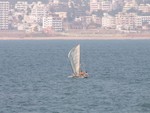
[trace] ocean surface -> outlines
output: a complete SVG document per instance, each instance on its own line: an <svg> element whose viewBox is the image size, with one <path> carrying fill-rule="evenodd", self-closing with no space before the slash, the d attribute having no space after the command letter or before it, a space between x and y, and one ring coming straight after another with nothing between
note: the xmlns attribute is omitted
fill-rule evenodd
<svg viewBox="0 0 150 113"><path fill-rule="evenodd" d="M86 41L82 40L78 41L50 40L46 41L33 41L29 40L23 41L10 41L12 40L2 41L1 39L0 44L0 113L150 113L150 40L112 40ZM72 78L67 78L72 72L69 61L67 57L69 50L77 44L81 44L81 63L82 69L88 71L90 76L86 79Z"/></svg>

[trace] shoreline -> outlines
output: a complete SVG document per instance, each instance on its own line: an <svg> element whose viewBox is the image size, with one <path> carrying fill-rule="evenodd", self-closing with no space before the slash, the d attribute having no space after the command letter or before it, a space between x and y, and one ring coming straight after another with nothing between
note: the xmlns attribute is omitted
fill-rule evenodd
<svg viewBox="0 0 150 113"><path fill-rule="evenodd" d="M78 32L76 31L77 32L59 33L50 34L48 35L49 34L37 33L27 33L19 31L20 32L16 31L10 31L12 32L6 31L2 31L4 32L0 32L0 40L137 40L150 39L150 33L108 33L100 32L102 33L92 32Z"/></svg>
<svg viewBox="0 0 150 113"><path fill-rule="evenodd" d="M56 36L52 37L0 37L0 40L149 40L150 38L150 37L127 37L129 36L125 37L124 36L120 37L122 36L117 37L119 36L115 36L113 37L114 36L110 36L108 37L109 36L99 37L93 37L89 36L91 37L87 37L77 36L78 37L70 36L71 37L67 36L68 37L60 36L54 37Z"/></svg>

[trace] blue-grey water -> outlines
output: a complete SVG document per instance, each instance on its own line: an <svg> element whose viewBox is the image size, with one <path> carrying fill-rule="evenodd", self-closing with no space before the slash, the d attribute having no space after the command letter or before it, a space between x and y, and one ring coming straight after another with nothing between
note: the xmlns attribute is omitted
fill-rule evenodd
<svg viewBox="0 0 150 113"><path fill-rule="evenodd" d="M0 113L150 113L150 40L130 40L96 41L64 41L58 40L60 41L0 41ZM81 79L67 78L72 72L67 56L70 49L79 43L81 46L81 52L82 68L87 70L90 76L89 78L85 79Z"/></svg>

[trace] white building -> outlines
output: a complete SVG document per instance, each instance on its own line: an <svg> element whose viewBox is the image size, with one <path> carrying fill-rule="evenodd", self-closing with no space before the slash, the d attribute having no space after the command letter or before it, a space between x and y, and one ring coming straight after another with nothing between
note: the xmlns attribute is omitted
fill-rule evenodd
<svg viewBox="0 0 150 113"><path fill-rule="evenodd" d="M26 1L18 1L15 5L15 9L19 10L17 11L22 11L27 10L28 4Z"/></svg>
<svg viewBox="0 0 150 113"><path fill-rule="evenodd" d="M141 16L142 20L142 22L145 22L150 23L150 16Z"/></svg>
<svg viewBox="0 0 150 113"><path fill-rule="evenodd" d="M135 26L138 27L142 27L142 17L140 16L136 16L135 19Z"/></svg>
<svg viewBox="0 0 150 113"><path fill-rule="evenodd" d="M50 29L56 31L62 31L62 19L60 17L56 16L49 16L47 17L43 17L43 29Z"/></svg>
<svg viewBox="0 0 150 113"><path fill-rule="evenodd" d="M0 3L0 30L7 30L8 28L8 20L9 6L9 2L6 0L1 0Z"/></svg>
<svg viewBox="0 0 150 113"><path fill-rule="evenodd" d="M112 3L113 2L109 1L105 0L107 1L102 1L101 4L101 10L106 11L108 12L112 10Z"/></svg>
<svg viewBox="0 0 150 113"><path fill-rule="evenodd" d="M28 15L24 15L24 17L23 21L26 23L31 24L35 23L36 18L35 17L35 16Z"/></svg>
<svg viewBox="0 0 150 113"><path fill-rule="evenodd" d="M49 0L49 5L52 6L57 6L61 3L60 0Z"/></svg>
<svg viewBox="0 0 150 113"><path fill-rule="evenodd" d="M130 0L129 2L125 2L125 4L123 8L123 11L126 11L132 8L138 9L136 8L138 8L138 6L135 0Z"/></svg>
<svg viewBox="0 0 150 113"><path fill-rule="evenodd" d="M105 14L102 18L102 27L107 28L115 28L116 26L115 19L116 18L107 14Z"/></svg>
<svg viewBox="0 0 150 113"><path fill-rule="evenodd" d="M60 12L61 11L57 12L56 10L55 14L58 15L59 15L59 16L62 20L67 18L67 12L62 12L64 11Z"/></svg>
<svg viewBox="0 0 150 113"><path fill-rule="evenodd" d="M82 22L84 22L84 24L88 25L93 22L92 17L93 16L82 16L81 19Z"/></svg>
<svg viewBox="0 0 150 113"><path fill-rule="evenodd" d="M99 10L101 6L100 7L100 2L97 0L90 0L90 12L97 11Z"/></svg>
<svg viewBox="0 0 150 113"><path fill-rule="evenodd" d="M117 14L116 14L115 18L116 16L116 23L117 29L119 25L120 26L124 29L130 30L128 29L134 29L136 27L136 23L137 21L137 25L139 23L140 25L139 21L140 23L140 19L136 21L137 18L137 14L135 13L129 13L121 12Z"/></svg>
<svg viewBox="0 0 150 113"><path fill-rule="evenodd" d="M58 0L53 0L53 3L57 5L61 2Z"/></svg>
<svg viewBox="0 0 150 113"><path fill-rule="evenodd" d="M108 12L112 10L112 2L108 0L90 0L90 12L101 10L106 11Z"/></svg>
<svg viewBox="0 0 150 113"><path fill-rule="evenodd" d="M46 16L48 9L46 5L41 3L42 2L38 2L34 4L33 3L33 8L31 8L31 16L35 17L35 21L40 23L41 21L42 23L42 19L45 15Z"/></svg>
<svg viewBox="0 0 150 113"><path fill-rule="evenodd" d="M150 12L150 4L141 4L138 6L138 10L142 11L143 12L147 12L145 13Z"/></svg>

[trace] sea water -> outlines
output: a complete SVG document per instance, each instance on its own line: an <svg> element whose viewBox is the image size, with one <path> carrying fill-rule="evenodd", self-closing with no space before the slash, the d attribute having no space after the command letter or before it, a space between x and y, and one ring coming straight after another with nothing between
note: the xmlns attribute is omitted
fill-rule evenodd
<svg viewBox="0 0 150 113"><path fill-rule="evenodd" d="M102 40L94 41L90 40L88 41L80 40L73 41L55 40L41 41L43 40L35 41L28 40L24 41L12 41L0 41L0 113L150 113L150 40L108 40L106 41ZM67 78L72 72L69 61L67 57L68 53L72 47L76 46L77 44L81 44L81 63L82 69L88 71L90 76L86 79L72 78Z"/></svg>

